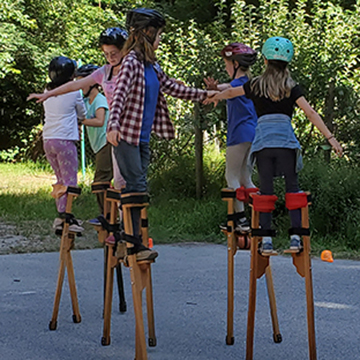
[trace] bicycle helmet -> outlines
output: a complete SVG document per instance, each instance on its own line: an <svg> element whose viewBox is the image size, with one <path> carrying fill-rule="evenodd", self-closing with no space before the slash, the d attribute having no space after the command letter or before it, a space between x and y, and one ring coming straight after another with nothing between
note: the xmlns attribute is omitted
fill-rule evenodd
<svg viewBox="0 0 360 360"><path fill-rule="evenodd" d="M156 10L145 8L137 8L139 9L134 9L128 12L126 22L126 26L129 31L136 30L144 29L151 26L157 29L163 28L166 24L165 17L164 19L163 15Z"/></svg>
<svg viewBox="0 0 360 360"><path fill-rule="evenodd" d="M59 56L52 59L49 65L48 74L51 80L55 84L62 84L72 79L74 75L76 68L76 61L63 56Z"/></svg>
<svg viewBox="0 0 360 360"><path fill-rule="evenodd" d="M118 27L111 27L113 28L108 28L103 31L100 35L99 40L99 46L106 45L113 45L117 47L118 49L122 49L128 37L128 35L127 31Z"/></svg>
<svg viewBox="0 0 360 360"><path fill-rule="evenodd" d="M244 44L240 43L232 43L228 45L221 51L221 54L225 59L238 62L240 67L249 67L255 63L257 59L257 52L248 46Z"/></svg>
<svg viewBox="0 0 360 360"><path fill-rule="evenodd" d="M293 46L290 40L282 37L273 37L266 40L262 48L262 53L267 60L280 60L286 62L290 62L293 56L294 52Z"/></svg>
<svg viewBox="0 0 360 360"><path fill-rule="evenodd" d="M85 77L89 75L98 69L99 69L99 66L91 64L87 64L80 67L80 68L76 70L75 75L77 77Z"/></svg>

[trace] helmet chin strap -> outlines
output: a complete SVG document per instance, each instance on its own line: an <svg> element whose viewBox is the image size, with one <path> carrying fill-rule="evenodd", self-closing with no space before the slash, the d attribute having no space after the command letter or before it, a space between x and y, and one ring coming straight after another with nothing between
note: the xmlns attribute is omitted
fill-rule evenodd
<svg viewBox="0 0 360 360"><path fill-rule="evenodd" d="M236 61L232 60L233 66L233 70L234 70L232 78L232 80L234 80L238 70L240 67L240 66L239 64L236 68L235 62Z"/></svg>
<svg viewBox="0 0 360 360"><path fill-rule="evenodd" d="M112 79L113 73L113 69L121 64L123 59L121 57L121 59L118 64L115 65L111 67L111 68L107 81L110 81Z"/></svg>
<svg viewBox="0 0 360 360"><path fill-rule="evenodd" d="M93 88L97 87L99 85L96 84L94 85L92 85L89 89L87 93L83 95L84 98L88 98Z"/></svg>

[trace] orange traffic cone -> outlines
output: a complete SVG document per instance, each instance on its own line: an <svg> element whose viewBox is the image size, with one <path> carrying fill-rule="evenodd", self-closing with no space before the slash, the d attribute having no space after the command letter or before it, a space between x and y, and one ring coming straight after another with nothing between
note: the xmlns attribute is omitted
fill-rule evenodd
<svg viewBox="0 0 360 360"><path fill-rule="evenodd" d="M148 246L151 250L153 247L153 240L154 239L150 238L148 240Z"/></svg>
<svg viewBox="0 0 360 360"><path fill-rule="evenodd" d="M324 261L328 262L332 262L334 261L333 259L332 252L329 250L324 250L323 252L322 250L321 256L321 260Z"/></svg>

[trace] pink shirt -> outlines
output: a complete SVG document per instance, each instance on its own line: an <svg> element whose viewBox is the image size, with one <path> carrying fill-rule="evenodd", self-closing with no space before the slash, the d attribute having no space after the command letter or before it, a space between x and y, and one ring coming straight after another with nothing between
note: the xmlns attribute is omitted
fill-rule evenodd
<svg viewBox="0 0 360 360"><path fill-rule="evenodd" d="M111 65L108 64L103 66L91 74L91 76L95 82L101 86L105 94L109 107L109 109L111 109L111 105L113 98L114 90L116 86L116 76L113 75L110 81L107 80L109 76L111 69Z"/></svg>

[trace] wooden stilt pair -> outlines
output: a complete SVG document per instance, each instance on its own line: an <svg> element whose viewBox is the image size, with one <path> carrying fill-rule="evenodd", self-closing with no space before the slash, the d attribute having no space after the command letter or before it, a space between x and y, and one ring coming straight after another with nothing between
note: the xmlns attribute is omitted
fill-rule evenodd
<svg viewBox="0 0 360 360"><path fill-rule="evenodd" d="M119 228L118 217L118 212L116 208L118 205L118 200L112 201L110 197L107 197L107 190L110 189L110 182L97 182L91 184L92 193L97 194L101 194L103 197L104 205L103 214L104 224L100 225L93 225L98 234L98 240L104 247L104 304L105 301L107 269L108 251L109 247L105 245L105 241L109 236L113 235L114 231ZM126 312L127 308L127 303L126 303L124 287L122 272L122 266L119 261L116 266L116 276L119 299L119 311L122 313ZM106 226L108 222L109 226ZM113 209L111 208L113 205Z"/></svg>
<svg viewBox="0 0 360 360"><path fill-rule="evenodd" d="M107 270L104 315L104 321L103 336L101 341L102 345L110 345L111 312L113 285L113 272L119 261L124 263L124 265L129 267L130 273L132 290L135 319L135 360L147 360L147 356L145 334L142 303L142 292L145 288L146 294L149 339L148 340L149 346L156 346L156 342L154 318L151 269L151 265L155 260L145 261L137 261L136 255L133 251L133 243L122 241L114 243L106 242L107 252L108 257L107 262ZM111 202L110 219L114 219L120 200L122 206L124 226L125 240L134 235L133 225L131 215L131 208L141 208L141 231L143 243L148 248L147 212L148 198L147 193L140 193L122 194L113 190L107 190L107 200Z"/></svg>
<svg viewBox="0 0 360 360"><path fill-rule="evenodd" d="M257 280L265 274L269 298L273 331L274 342L278 343L282 341L278 323L275 296L271 271L269 256L263 256L259 251L259 244L262 240L261 230L259 224L260 216L260 212L252 202L252 228L250 269L249 292L248 320L247 325L246 360L253 360L253 354L254 331L255 321L256 297ZM302 237L303 245L303 249L299 251L288 250L284 253L292 253L293 261L299 275L305 278L307 309L309 356L310 360L317 360L316 349L314 307L310 251L309 218L308 206L311 202L307 201L297 208L301 208L302 226L300 230ZM233 265L234 267L233 257L236 252L234 235L231 229L231 223L228 222L228 230L227 234L228 240L228 324L226 342L229 346L234 343L233 330L233 307L234 295L233 278L234 274ZM228 202L228 214L233 214L233 202L235 197L231 190L223 189L223 199ZM254 194L249 196L253 198Z"/></svg>
<svg viewBox="0 0 360 360"><path fill-rule="evenodd" d="M227 202L228 214L228 219L226 235L227 235L228 281L228 293L227 316L227 326L226 345L234 345L234 256L239 248L239 244L238 240L239 236L235 233L234 214L234 202L236 198L236 191L232 189L222 189L222 199ZM265 273L269 298L272 323L273 327L273 335L274 341L278 343L282 341L277 316L276 303L271 270L269 263L269 259L261 257L262 258L257 259L261 265L259 268L256 279L261 277ZM249 239L249 234L241 234L245 242L250 242L251 249L253 249L252 239ZM252 275L251 269L250 274Z"/></svg>
<svg viewBox="0 0 360 360"><path fill-rule="evenodd" d="M54 189L52 195L54 198L58 198L67 193L66 218L63 227L60 246L60 253L58 277L53 310L52 318L49 324L49 329L54 331L57 327L57 321L61 296L65 273L65 266L67 270L68 280L73 312L73 323L81 323L81 317L78 302L72 258L70 251L73 249L76 233L69 231L70 222L73 199L81 194L81 189L76 187L57 185L53 185Z"/></svg>

